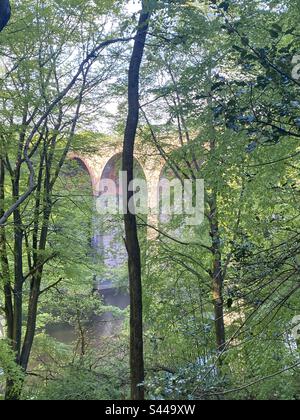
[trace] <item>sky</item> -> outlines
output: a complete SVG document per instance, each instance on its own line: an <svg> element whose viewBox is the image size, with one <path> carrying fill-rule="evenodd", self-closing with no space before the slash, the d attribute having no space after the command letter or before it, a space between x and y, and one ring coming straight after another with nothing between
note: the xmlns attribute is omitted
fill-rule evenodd
<svg viewBox="0 0 300 420"><path fill-rule="evenodd" d="M133 13L139 11L140 9L140 1L138 0L129 0L128 5L127 7L128 11Z"/></svg>
<svg viewBox="0 0 300 420"><path fill-rule="evenodd" d="M141 8L141 1L139 0L129 0L126 8L129 14L133 14L139 12ZM104 107L106 111L112 114L112 115L116 115L118 111L118 102L114 100L110 102ZM109 120L107 124L106 124L102 121L100 125L97 127L101 132L108 133L111 131L111 125Z"/></svg>

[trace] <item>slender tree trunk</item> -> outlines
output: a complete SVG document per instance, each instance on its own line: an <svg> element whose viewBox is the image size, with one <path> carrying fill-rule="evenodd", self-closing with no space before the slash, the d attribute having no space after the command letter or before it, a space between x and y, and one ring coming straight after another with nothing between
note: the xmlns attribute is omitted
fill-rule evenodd
<svg viewBox="0 0 300 420"><path fill-rule="evenodd" d="M12 299L11 282L9 270L9 265L7 253L6 239L6 235L5 228L0 226L0 248L1 266L1 270L2 274L1 279L3 283L3 287L5 303L5 312L7 328L7 336L8 340L12 341L13 335L13 306ZM5 192L5 167L3 158L0 155L0 217L4 214L5 210L4 208Z"/></svg>
<svg viewBox="0 0 300 420"><path fill-rule="evenodd" d="M39 241L38 250L35 249L34 261L35 263L33 268L35 272L32 278L31 283L27 320L26 331L21 354L20 363L21 367L25 372L27 370L30 356L35 336L38 310L38 304L40 295L42 278L43 276L44 264L43 255L46 249L49 226L49 222L52 211L52 200L51 196L52 192L51 187L51 163L46 160L46 164L44 186L43 209L43 216L41 232ZM38 204L40 200L39 190L37 196ZM44 161L44 156L41 156L41 165ZM40 185L41 179L38 180L38 185ZM42 177L42 172L40 172L40 177Z"/></svg>
<svg viewBox="0 0 300 420"><path fill-rule="evenodd" d="M208 195L209 214L210 234L212 242L212 256L213 260L211 273L213 294L214 312L215 320L216 342L217 352L221 354L224 350L226 346L226 334L224 318L224 298L223 293L225 270L223 270L222 258L221 239L219 226L218 207L218 190L217 185L212 185L212 191L209 197ZM210 110L210 122L209 126L210 144L210 150L212 159L217 146L217 133L215 128L213 112L212 96L209 97L208 102ZM213 84L212 75L213 64L210 61L210 65L208 75L211 85ZM219 364L222 365L222 358L219 358Z"/></svg>
<svg viewBox="0 0 300 420"><path fill-rule="evenodd" d="M28 367L29 360L33 344L36 330L37 317L38 311L38 304L40 295L44 264L43 265L43 260L40 256L37 260L37 266L33 268L36 270L36 271L32 279L28 309L26 331L20 360L20 364L23 370L26 371ZM39 253L45 251L46 247L46 242L48 234L48 228L50 216L52 210L50 202L48 202L47 207L45 211L43 225L40 242Z"/></svg>
<svg viewBox="0 0 300 420"><path fill-rule="evenodd" d="M213 265L212 272L213 295L215 318L216 340L217 348L218 352L222 352L225 348L226 342L225 332L224 313L223 284L224 283L222 261L221 244L219 228L217 206L217 197L214 192L209 200L210 212L210 233L212 240Z"/></svg>
<svg viewBox="0 0 300 420"><path fill-rule="evenodd" d="M23 287L24 283L23 272L23 239L22 218L19 209L16 209L13 214L14 222L14 277L13 300L13 304L12 331L10 339L12 347L16 357L16 363L20 366L20 361L22 341L23 302ZM20 382L16 383L13 379L8 379L6 385L5 400L19 400L21 396L22 386ZM18 200L19 194L20 171L17 167L12 182L13 197Z"/></svg>
<svg viewBox="0 0 300 420"><path fill-rule="evenodd" d="M24 281L23 274L23 232L21 215L19 209L15 209L13 217L14 225L14 278L15 282L14 287L14 313L13 336L13 350L15 351L17 364L18 363L19 365L21 348L22 337L23 303L23 285ZM19 188L20 174L18 169L15 174L15 178L13 181L13 195L16 200L19 196Z"/></svg>
<svg viewBox="0 0 300 420"><path fill-rule="evenodd" d="M28 307L27 324L26 332L23 345L22 347L22 351L20 359L20 364L23 370L26 371L28 367L29 359L35 335L37 318L38 302L40 294L40 288L42 275L39 271L34 277L31 287L29 305Z"/></svg>
<svg viewBox="0 0 300 420"><path fill-rule="evenodd" d="M7 338L14 350L17 350L18 346L16 342L16 326L14 314L14 310L17 305L16 298L13 305L13 296L7 251L6 242L6 235L5 226L0 226L0 248L1 270L1 278L4 295L5 307L5 313L7 328ZM4 203L5 199L5 166L3 154L1 149L0 162L0 218L2 217L5 211ZM16 384L13 379L7 379L6 385L5 400L20 400L20 383Z"/></svg>
<svg viewBox="0 0 300 420"><path fill-rule="evenodd" d="M127 208L124 216L126 244L128 255L128 261L130 292L130 359L131 381L131 396L132 400L144 400L144 367L143 344L143 318L142 295L141 268L141 259L138 235L136 216L130 213L128 204L134 193L128 191L129 184L133 179L134 153L134 148L139 116L139 84L140 68L143 56L146 38L149 24L150 14L147 1L143 1L143 6L139 20L139 24L134 44L129 72L128 87L128 115L124 139L123 154L123 171L127 173Z"/></svg>

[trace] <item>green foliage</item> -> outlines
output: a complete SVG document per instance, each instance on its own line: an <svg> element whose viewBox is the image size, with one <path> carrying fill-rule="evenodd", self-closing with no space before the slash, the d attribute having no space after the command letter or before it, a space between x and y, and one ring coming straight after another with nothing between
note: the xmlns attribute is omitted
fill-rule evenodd
<svg viewBox="0 0 300 420"><path fill-rule="evenodd" d="M19 366L15 362L15 356L8 342L4 339L0 339L0 397L3 392L5 388L6 381L13 381L15 388L20 388L22 385L24 379L24 375L22 371Z"/></svg>
<svg viewBox="0 0 300 420"><path fill-rule="evenodd" d="M28 378L23 398L34 400L105 400L126 398L129 379L128 374L127 347L125 343L126 337L116 339L110 338L104 338L99 342L90 341L86 348L85 355L79 354L77 344L71 345L62 344L46 335L40 333L36 338L33 356L34 375Z"/></svg>
<svg viewBox="0 0 300 420"><path fill-rule="evenodd" d="M147 240L142 220L140 230L143 264L146 384L148 399L230 399L299 400L299 344L291 335L291 321L299 312L300 229L299 136L299 82L292 77L292 58L299 53L299 1L175 1L149 2L153 14L141 77L141 115L138 136L146 158L166 162L162 175L205 180L205 221L195 228L183 228L181 216L160 220L158 240ZM30 166L24 157L29 152L35 175L41 174L40 186L20 208L21 223L9 223L2 229L0 305L4 313L7 283L13 291L16 279L16 233L22 229L22 244L19 256L25 277L22 310L25 321L35 272L31 273L33 264L43 263L35 340L23 394L24 399L72 400L125 399L129 395L128 346L128 323L112 337L96 337L90 321L102 322L108 310L114 319L128 320L128 312L106 305L94 289L96 278L111 280L115 286L127 290L127 266L107 267L104 258L118 259L123 238L122 217L98 219L95 213L90 173L80 160L67 160L68 152L91 155L124 135L127 66L131 44L114 45L92 58L93 64L88 73L81 73L73 87L51 110L36 130L36 124L75 73L87 53L105 39L131 35L136 26L138 15L127 10L128 2L70 0L34 3L28 0L13 2L14 12L9 28L1 34L0 43L3 70L0 82L0 160L4 162L5 179L2 186L1 213L16 200L12 188L18 176L20 192L28 188ZM221 300L223 304L226 335L225 350L220 354L216 346L214 281L217 262L222 268ZM8 378L18 386L23 378L7 341L0 340L1 387ZM50 328L62 324L72 328L73 342L61 343L48 335ZM113 236L105 254L90 246L95 230ZM109 127L110 135L98 134L102 119ZM47 229L46 245L39 247L36 239ZM77 117L75 110L82 92L83 105ZM117 115L110 115L108 103L119 110ZM140 166L136 164L136 174L143 175ZM48 181L53 181L51 191L47 190ZM20 173L17 161L21 149ZM88 84L81 90L84 76ZM78 117L76 130L71 127ZM120 169L120 158L114 168Z"/></svg>
<svg viewBox="0 0 300 420"><path fill-rule="evenodd" d="M299 359L295 341L291 340L289 326L299 307L298 263L299 253L299 128L297 124L298 86L291 78L292 55L297 53L299 36L295 26L296 2L287 2L284 7L278 2L262 6L252 2L242 6L237 2L225 2L212 6L209 16L202 4L191 2L166 29L163 20L154 26L158 37L163 34L166 41L149 49L144 74L146 92L156 97L143 109L147 118L143 132L144 142L157 142L164 151L168 150L165 139L169 136L185 144L177 152L167 153L167 167L174 169L184 178L192 176L204 178L206 189L206 220L200 227L173 241L162 233L158 241L148 249L144 267L147 365L152 374L149 383L152 394L164 399L182 398L299 399L299 386L296 379ZM213 244L210 228L210 199L214 193L217 198L219 237L217 241L225 274L223 287L224 313L228 344L219 367L220 358L215 349L215 335L212 299L211 270L213 258L210 248ZM169 234L178 230L178 220L160 224L161 231ZM198 378L197 360L201 360ZM201 370L211 373L202 376Z"/></svg>

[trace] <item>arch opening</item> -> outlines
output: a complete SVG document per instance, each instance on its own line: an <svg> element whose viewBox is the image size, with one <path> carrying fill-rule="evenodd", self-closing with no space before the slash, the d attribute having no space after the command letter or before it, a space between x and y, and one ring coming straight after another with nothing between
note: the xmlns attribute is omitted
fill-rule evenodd
<svg viewBox="0 0 300 420"><path fill-rule="evenodd" d="M100 182L100 186L98 194L98 198L103 194L115 203L115 208L119 210L114 214L104 214L98 215L94 225L93 245L97 256L102 259L102 262L105 268L103 277L97 279L97 286L99 290L103 290L113 288L128 288L127 259L127 254L124 242L124 228L123 215L121 211L123 199L122 183L120 180L120 173L122 169L122 153L117 153L108 160L102 171ZM142 167L136 158L134 161L134 177L147 181ZM112 181L112 184L106 182L103 184L104 180ZM102 204L105 206L105 199Z"/></svg>

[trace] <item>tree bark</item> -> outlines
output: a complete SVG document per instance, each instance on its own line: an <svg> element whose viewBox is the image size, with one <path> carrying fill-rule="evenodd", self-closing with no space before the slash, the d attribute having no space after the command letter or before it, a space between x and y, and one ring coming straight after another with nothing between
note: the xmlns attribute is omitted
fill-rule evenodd
<svg viewBox="0 0 300 420"><path fill-rule="evenodd" d="M210 218L210 233L212 240L213 267L212 270L213 295L215 319L216 339L217 351L221 353L225 350L226 342L224 316L224 309L223 286L224 281L223 274L221 244L218 219L217 202L217 195L212 192L212 196L209 200L210 212L209 220Z"/></svg>
<svg viewBox="0 0 300 420"><path fill-rule="evenodd" d="M219 354L219 365L222 365L222 359L221 355L226 347L226 334L224 316L224 298L223 293L226 268L223 271L222 255L221 238L219 225L218 206L218 189L217 185L212 184L212 192L208 195L209 215L210 234L212 243L211 249L212 255L212 266L211 273L213 297L215 323L216 341L216 347ZM217 133L215 128L213 112L212 96L209 97L208 102L210 110L210 123L209 125L210 149L212 159L217 146ZM212 87L213 84L212 77L213 64L210 63L208 77Z"/></svg>
<svg viewBox="0 0 300 420"><path fill-rule="evenodd" d="M9 0L0 0L0 32L4 29L6 25L7 25L11 15L11 11L10 4Z"/></svg>
<svg viewBox="0 0 300 420"><path fill-rule="evenodd" d="M3 283L3 288L5 303L5 314L7 326L7 338L12 341L13 331L13 306L12 299L11 282L9 268L9 263L7 253L6 238L6 234L5 227L0 227L0 247L1 269L1 273L0 277ZM5 189L5 169L4 160L2 156L0 156L0 218L4 211Z"/></svg>
<svg viewBox="0 0 300 420"><path fill-rule="evenodd" d="M136 134L139 118L139 85L140 71L149 24L150 12L147 1L143 1L143 5L140 17L130 64L128 83L128 115L124 138L123 153L123 171L127 173L127 198L126 209L124 217L125 229L125 239L128 255L129 286L130 288L130 359L131 381L131 396L132 400L144 400L144 366L143 343L143 316L142 293L141 268L141 256L139 242L136 215L129 213L129 202L133 195L129 190L129 184L133 180L134 150Z"/></svg>
<svg viewBox="0 0 300 420"><path fill-rule="evenodd" d="M22 337L23 306L23 285L24 281L23 274L23 232L21 215L19 209L16 209L13 215L14 239L14 289L13 293L14 297L14 312L13 335L12 343L13 349L16 355L16 360L19 365L20 357ZM19 195L20 172L18 168L15 172L15 178L12 182L13 196L18 199Z"/></svg>

